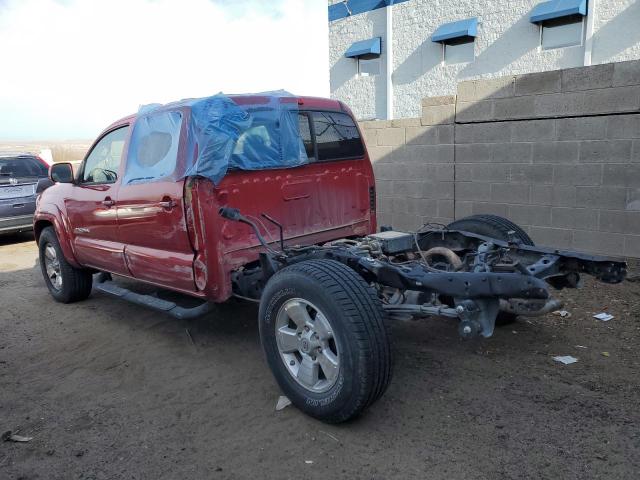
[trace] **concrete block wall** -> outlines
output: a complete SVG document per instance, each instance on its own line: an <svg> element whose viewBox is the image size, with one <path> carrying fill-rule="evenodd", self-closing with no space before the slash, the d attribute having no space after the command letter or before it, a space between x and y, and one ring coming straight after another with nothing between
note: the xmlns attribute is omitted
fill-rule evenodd
<svg viewBox="0 0 640 480"><path fill-rule="evenodd" d="M392 225L397 228L414 230L427 222L450 223L454 217L454 126L455 96L426 99L423 106L423 117L388 121L369 121L360 123L375 171L378 200L378 221L380 225Z"/></svg>
<svg viewBox="0 0 640 480"><path fill-rule="evenodd" d="M630 61L530 74L509 76L488 80L465 81L458 85L457 97L456 122L462 123L475 122L487 122L568 117L577 117L636 112L640 111L640 61Z"/></svg>
<svg viewBox="0 0 640 480"><path fill-rule="evenodd" d="M537 243L585 251L640 258L640 61L636 61L459 83L457 95L422 100L422 117L388 122L364 122L362 126L377 177L380 224L390 223L398 228L416 228L426 221L446 222L472 214L492 213L508 217L525 228Z"/></svg>

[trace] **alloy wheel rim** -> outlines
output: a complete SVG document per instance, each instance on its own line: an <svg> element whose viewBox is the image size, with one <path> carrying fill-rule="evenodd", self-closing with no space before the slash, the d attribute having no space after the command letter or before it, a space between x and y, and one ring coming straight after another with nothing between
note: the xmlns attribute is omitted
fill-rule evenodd
<svg viewBox="0 0 640 480"><path fill-rule="evenodd" d="M46 273L53 288L59 291L62 287L63 280L61 272L60 263L55 248L50 243L46 243L44 250L44 261Z"/></svg>
<svg viewBox="0 0 640 480"><path fill-rule="evenodd" d="M293 298L284 303L277 314L275 329L277 344L281 359L285 365L289 374L304 388L315 393L324 393L333 387L338 379L340 367L340 359L337 340L334 335L333 328L325 315L312 303L300 298Z"/></svg>

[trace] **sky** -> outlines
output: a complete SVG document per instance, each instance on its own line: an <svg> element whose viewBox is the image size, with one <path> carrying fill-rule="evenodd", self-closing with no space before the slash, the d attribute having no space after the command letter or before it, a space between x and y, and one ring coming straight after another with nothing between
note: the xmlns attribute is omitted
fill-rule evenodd
<svg viewBox="0 0 640 480"><path fill-rule="evenodd" d="M137 111L141 105L212 95L218 93L245 93L283 89L298 95L329 96L327 1L323 0L0 0L0 140L56 140L93 138L112 121Z"/></svg>

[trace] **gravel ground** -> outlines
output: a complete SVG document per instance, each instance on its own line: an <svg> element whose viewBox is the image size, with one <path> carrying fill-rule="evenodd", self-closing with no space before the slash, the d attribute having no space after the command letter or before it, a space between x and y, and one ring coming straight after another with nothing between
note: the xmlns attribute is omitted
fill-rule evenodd
<svg viewBox="0 0 640 480"><path fill-rule="evenodd" d="M37 263L37 252L31 236L0 237L0 429L34 437L29 443L0 442L0 479L17 479L340 478L359 479L537 479L640 478L640 353L640 282L611 286L588 281L584 290L561 292L572 317L549 316L499 329L490 340L460 341L454 325L442 319L394 324L395 374L388 392L364 416L348 424L329 426L307 417L292 407L275 412L279 391L263 359L259 343L255 306L237 303L222 306L211 315L194 321L179 321L98 293L85 302L67 306L55 303L46 292ZM552 360L553 355L574 355L580 361L565 366ZM616 317L606 324L591 317L596 312L608 311Z"/></svg>

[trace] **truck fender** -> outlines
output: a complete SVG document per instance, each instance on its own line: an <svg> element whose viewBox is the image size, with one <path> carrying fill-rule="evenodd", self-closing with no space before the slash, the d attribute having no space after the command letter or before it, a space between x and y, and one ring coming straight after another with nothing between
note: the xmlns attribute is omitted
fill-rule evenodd
<svg viewBox="0 0 640 480"><path fill-rule="evenodd" d="M71 241L71 234L68 222L64 220L66 218L57 206L51 205L39 205L39 211L34 219L34 231L37 243L39 240L40 234L44 228L50 225L53 226L65 259L73 266L77 268L82 268L76 258L74 250Z"/></svg>

